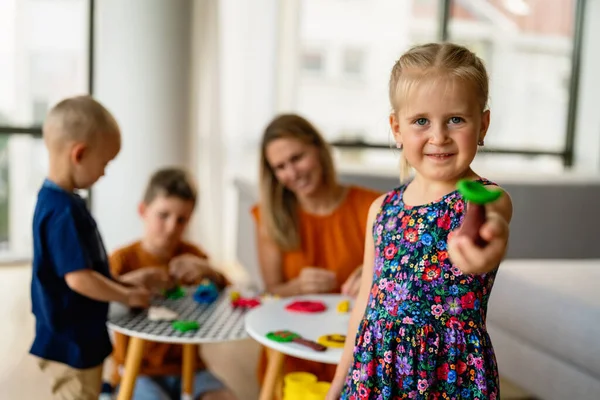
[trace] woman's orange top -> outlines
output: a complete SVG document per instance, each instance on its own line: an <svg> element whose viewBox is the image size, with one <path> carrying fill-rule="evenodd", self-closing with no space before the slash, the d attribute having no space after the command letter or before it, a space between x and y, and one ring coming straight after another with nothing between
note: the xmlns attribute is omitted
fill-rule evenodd
<svg viewBox="0 0 600 400"><path fill-rule="evenodd" d="M161 343L146 341L144 347L144 353L139 374L153 376L181 375L182 363L182 345ZM110 268L113 276L118 277L127 273L141 268L162 266L168 268L164 263L159 260L152 254L144 250L139 240L127 246L117 250L110 256ZM116 385L120 380L119 370L124 365L129 337L120 333L115 333L113 355L115 367L111 377L112 384ZM191 254L203 258L207 258L206 254L196 246L183 241L178 247L173 257L185 254ZM198 370L204 369L205 365L198 354L195 364Z"/></svg>
<svg viewBox="0 0 600 400"><path fill-rule="evenodd" d="M356 268L362 265L363 259L366 228L368 213L370 206L381 193L368 189L355 186L350 186L344 200L333 212L324 216L311 214L299 209L300 240L301 245L299 250L283 252L283 276L285 281L289 281L298 277L302 269L307 266L324 268L336 273L338 285L334 292L339 292L342 285ZM336 366L298 359L293 357L286 357L285 373L296 371L306 371L315 374L320 380L331 381L335 372ZM264 350L259 363L259 379L262 381L266 367L266 354ZM251 209L256 222L260 224L260 211L257 204Z"/></svg>

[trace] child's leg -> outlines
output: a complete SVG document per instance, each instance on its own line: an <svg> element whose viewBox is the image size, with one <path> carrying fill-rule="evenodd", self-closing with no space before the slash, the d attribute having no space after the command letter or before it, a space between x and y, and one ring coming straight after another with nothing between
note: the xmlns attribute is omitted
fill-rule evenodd
<svg viewBox="0 0 600 400"><path fill-rule="evenodd" d="M137 377L133 394L132 400L171 400L169 393L164 381L164 378L154 378L141 375ZM119 388L117 386L117 394Z"/></svg>
<svg viewBox="0 0 600 400"><path fill-rule="evenodd" d="M237 397L228 389L223 389L221 390L208 392L203 395L202 396L197 398L196 400L237 400Z"/></svg>
<svg viewBox="0 0 600 400"><path fill-rule="evenodd" d="M205 369L200 371L196 372L194 379L194 393L193 400L236 400L235 395L214 375L207 369ZM178 394L181 393L181 388L182 382L181 377L177 376L178 377L169 377L169 386L176 388Z"/></svg>
<svg viewBox="0 0 600 400"><path fill-rule="evenodd" d="M100 394L102 379L102 364L96 367L85 369L76 369L64 364L52 361L42 359L38 359L37 363L40 369L51 378L51 391L54 400L97 400Z"/></svg>

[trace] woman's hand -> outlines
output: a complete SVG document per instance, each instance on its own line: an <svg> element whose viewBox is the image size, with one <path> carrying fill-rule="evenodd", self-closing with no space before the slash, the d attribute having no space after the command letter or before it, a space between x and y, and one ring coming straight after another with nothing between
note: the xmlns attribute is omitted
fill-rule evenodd
<svg viewBox="0 0 600 400"><path fill-rule="evenodd" d="M357 296L360 288L362 273L362 265L352 272L352 274L348 278L341 288L341 294L354 298Z"/></svg>
<svg viewBox="0 0 600 400"><path fill-rule="evenodd" d="M297 278L299 283L301 294L314 294L331 292L337 286L337 281L335 273L322 268L312 267L304 267Z"/></svg>
<svg viewBox="0 0 600 400"><path fill-rule="evenodd" d="M458 267L464 274L481 274L489 272L496 268L500 263L504 257L507 247L509 232L509 223L500 213L491 211L487 213L487 218L479 231L481 238L488 243L483 247L479 247L470 238L463 236L452 236L448 241L448 253L452 263Z"/></svg>

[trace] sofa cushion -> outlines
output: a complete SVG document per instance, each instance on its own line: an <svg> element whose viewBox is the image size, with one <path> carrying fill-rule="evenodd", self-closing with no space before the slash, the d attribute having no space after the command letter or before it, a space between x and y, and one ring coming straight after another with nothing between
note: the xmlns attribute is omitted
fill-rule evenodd
<svg viewBox="0 0 600 400"><path fill-rule="evenodd" d="M600 379L600 260L506 260L500 267L494 287L491 294L488 312L489 323L543 351L570 364L585 373Z"/></svg>

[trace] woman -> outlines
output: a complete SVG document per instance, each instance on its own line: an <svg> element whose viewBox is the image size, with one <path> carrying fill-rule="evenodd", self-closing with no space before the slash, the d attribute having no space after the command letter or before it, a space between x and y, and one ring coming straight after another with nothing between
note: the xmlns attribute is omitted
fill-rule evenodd
<svg viewBox="0 0 600 400"><path fill-rule="evenodd" d="M268 293L284 297L305 294L340 292L353 296L358 292L366 231L366 223L369 206L381 193L360 187L342 185L337 180L330 150L319 132L304 118L291 114L277 116L267 127L262 138L260 169L260 204L252 209L257 228L258 251L263 279ZM321 380L331 381L335 370L333 366L287 357L284 373L295 371L307 371L315 374ZM262 380L267 360L263 351L259 368L259 375Z"/></svg>

